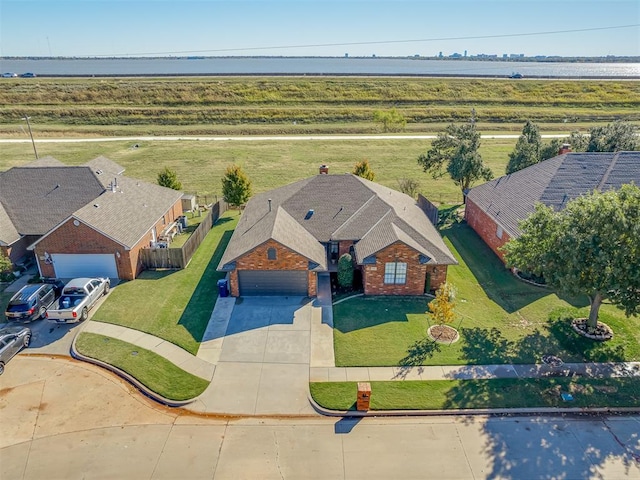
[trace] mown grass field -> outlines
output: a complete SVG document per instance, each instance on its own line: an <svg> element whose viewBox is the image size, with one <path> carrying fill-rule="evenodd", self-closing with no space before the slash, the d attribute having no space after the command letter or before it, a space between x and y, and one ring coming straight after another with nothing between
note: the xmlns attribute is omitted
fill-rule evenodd
<svg viewBox="0 0 640 480"><path fill-rule="evenodd" d="M35 133L40 136L68 133L96 135L168 134L169 131L195 135L216 134L248 134L371 133L381 130L373 121L374 111L396 108L407 120L406 132L436 132L447 122L467 120L474 108L481 127L486 130L517 131L527 118L539 122L545 131L570 130L617 119L640 121L640 81L574 80L535 80L379 77L180 77L176 78L69 78L5 79L0 83L0 105L4 111L0 123L0 135L21 136L20 119L26 115L31 116Z"/></svg>
<svg viewBox="0 0 640 480"><path fill-rule="evenodd" d="M455 203L461 202L461 192L447 176L435 180L429 175L424 173L417 163L418 156L429 148L430 140L366 140L260 141L162 141L144 142L128 141L73 143L37 143L40 158L49 155L69 165L82 164L102 154L125 167L127 176L156 183L157 174L165 167L174 169L186 192L212 196L221 194L221 179L227 166L233 163L241 165L253 183L254 193L266 191L318 173L318 167L322 164L330 165L330 173L349 173L357 161L368 159L376 175L376 181L391 188L398 188L397 180L406 176L418 180L421 192L433 201ZM503 176L509 155L515 144L515 139L482 140L481 154L496 176ZM0 171L32 161L35 157L30 143L0 144Z"/></svg>

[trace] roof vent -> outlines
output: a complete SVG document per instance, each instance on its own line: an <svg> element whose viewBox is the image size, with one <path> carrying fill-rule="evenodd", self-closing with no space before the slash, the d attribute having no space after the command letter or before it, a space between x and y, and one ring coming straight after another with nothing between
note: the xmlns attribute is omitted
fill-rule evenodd
<svg viewBox="0 0 640 480"><path fill-rule="evenodd" d="M95 208L99 208L99 203L98 205L97 203L93 205Z"/></svg>
<svg viewBox="0 0 640 480"><path fill-rule="evenodd" d="M309 209L306 215L305 216L305 220L306 220L310 219L313 215L314 213L314 209Z"/></svg>

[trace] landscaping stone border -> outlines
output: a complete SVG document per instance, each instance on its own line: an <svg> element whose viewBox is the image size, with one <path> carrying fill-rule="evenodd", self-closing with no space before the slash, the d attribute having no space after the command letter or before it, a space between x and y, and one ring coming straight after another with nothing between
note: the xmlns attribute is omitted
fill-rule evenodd
<svg viewBox="0 0 640 480"><path fill-rule="evenodd" d="M447 325L433 325L428 328L427 333L431 339L437 343L450 345L460 340L460 336L458 330L454 328ZM456 336L453 340L449 339L440 339L439 335L438 338L431 333L433 328L444 328L449 329L455 331Z"/></svg>
<svg viewBox="0 0 640 480"><path fill-rule="evenodd" d="M598 341L606 341L612 339L614 335L613 330L608 325L604 323L599 321L597 322L596 333L591 333L587 332L587 318L576 318L571 323L573 330L580 335L587 338Z"/></svg>

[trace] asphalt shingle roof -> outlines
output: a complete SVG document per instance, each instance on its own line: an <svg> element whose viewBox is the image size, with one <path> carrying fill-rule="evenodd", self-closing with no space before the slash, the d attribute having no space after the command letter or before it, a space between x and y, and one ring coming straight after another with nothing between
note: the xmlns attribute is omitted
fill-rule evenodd
<svg viewBox="0 0 640 480"><path fill-rule="evenodd" d="M181 198L182 192L134 179L120 176L114 191L109 189L93 201L74 212L72 216L92 227L125 246L130 248L136 245L140 240L173 205L177 201Z"/></svg>
<svg viewBox="0 0 640 480"><path fill-rule="evenodd" d="M82 166L65 166L50 156L22 167L16 167L0 174L0 242L9 244L19 239L23 235L44 235L70 217L74 217L127 247L133 247L182 196L181 192L120 175L124 168L104 157L99 157Z"/></svg>
<svg viewBox="0 0 640 480"><path fill-rule="evenodd" d="M479 186L472 188L468 194L468 198L489 215L512 237L521 235L518 223L527 217L534 209L536 203L543 203L557 210L564 208L569 200L597 189L601 190L616 189L624 184L633 182L640 186L640 152L590 153L574 152L557 156L514 173L498 178Z"/></svg>
<svg viewBox="0 0 640 480"><path fill-rule="evenodd" d="M7 171L0 173L0 200L16 231L22 235L43 235L66 218L73 212L95 199L104 191L103 187L88 167L71 167L65 166L43 167L35 167L14 167Z"/></svg>
<svg viewBox="0 0 640 480"><path fill-rule="evenodd" d="M361 263L365 258L398 241L408 244L431 259L431 263L456 264L455 259L432 224L413 199L399 192L350 174L342 175L326 175L322 174L255 196L249 201L219 265L221 269L266 241L273 238L326 268L326 253L321 243L342 240L358 241L355 247L356 260Z"/></svg>

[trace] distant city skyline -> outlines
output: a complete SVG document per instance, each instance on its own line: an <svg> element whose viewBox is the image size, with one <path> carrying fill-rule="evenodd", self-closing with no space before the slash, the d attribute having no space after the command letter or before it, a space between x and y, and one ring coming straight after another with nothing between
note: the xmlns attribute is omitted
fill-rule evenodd
<svg viewBox="0 0 640 480"><path fill-rule="evenodd" d="M316 56L438 56L441 51L446 58L454 53L471 56L523 54L527 56L640 56L640 2L636 0L568 0L546 1L524 0L455 0L441 1L419 0L346 0L342 1L326 0L108 0L0 0L0 56Z"/></svg>

